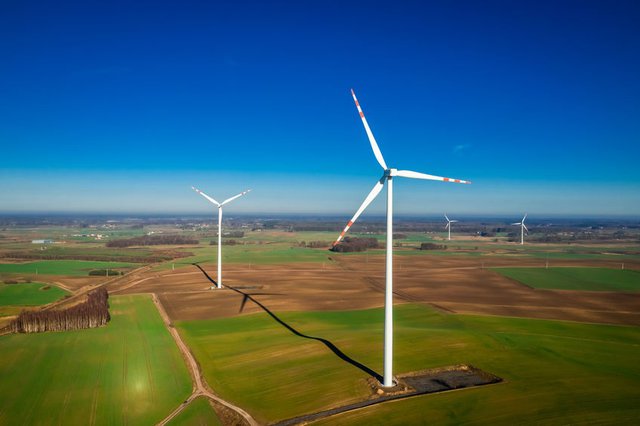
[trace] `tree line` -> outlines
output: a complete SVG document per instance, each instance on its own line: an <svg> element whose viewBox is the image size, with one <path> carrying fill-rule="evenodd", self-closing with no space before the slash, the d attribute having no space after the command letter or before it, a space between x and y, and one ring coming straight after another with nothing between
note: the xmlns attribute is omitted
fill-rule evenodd
<svg viewBox="0 0 640 426"><path fill-rule="evenodd" d="M298 243L298 247L307 248L325 248L331 245L331 242L323 241L310 241L308 242L302 241Z"/></svg>
<svg viewBox="0 0 640 426"><path fill-rule="evenodd" d="M378 242L376 238L365 238L349 237L345 237L343 241L338 244L330 249L335 252L360 252L365 251L369 248L379 248Z"/></svg>
<svg viewBox="0 0 640 426"><path fill-rule="evenodd" d="M448 248L447 245L442 244L438 244L426 242L427 243L422 243L420 247L420 250L445 250Z"/></svg>
<svg viewBox="0 0 640 426"><path fill-rule="evenodd" d="M199 244L198 240L186 236L174 235L146 235L144 236L134 237L126 239L113 240L106 243L106 247L116 247L120 248L134 246L159 245L190 245Z"/></svg>
<svg viewBox="0 0 640 426"><path fill-rule="evenodd" d="M8 326L10 331L16 333L33 333L51 331L64 331L99 327L106 324L110 319L108 299L108 292L103 286L87 294L87 300L83 303L75 305L63 310L39 311L31 311L23 310Z"/></svg>
<svg viewBox="0 0 640 426"><path fill-rule="evenodd" d="M244 244L244 242L240 241L240 242L234 239L226 239L228 240L223 239L222 241L222 245L233 245ZM218 245L218 241L216 240L211 240L210 243L210 245Z"/></svg>
<svg viewBox="0 0 640 426"><path fill-rule="evenodd" d="M158 254L143 256L126 256L128 255L113 257L115 256L103 255L73 254L55 254L37 253L15 252L8 252L0 256L0 258L31 260L72 260L95 261L114 261L130 263L139 263L160 262L173 259L179 257L188 257L191 253L185 253L173 252L177 256Z"/></svg>

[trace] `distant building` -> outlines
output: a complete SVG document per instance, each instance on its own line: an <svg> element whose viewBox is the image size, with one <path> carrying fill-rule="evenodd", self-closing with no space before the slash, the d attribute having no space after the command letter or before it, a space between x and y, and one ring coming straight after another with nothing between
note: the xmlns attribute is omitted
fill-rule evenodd
<svg viewBox="0 0 640 426"><path fill-rule="evenodd" d="M54 242L53 240L47 239L38 239L36 240L32 240L32 244L53 244Z"/></svg>

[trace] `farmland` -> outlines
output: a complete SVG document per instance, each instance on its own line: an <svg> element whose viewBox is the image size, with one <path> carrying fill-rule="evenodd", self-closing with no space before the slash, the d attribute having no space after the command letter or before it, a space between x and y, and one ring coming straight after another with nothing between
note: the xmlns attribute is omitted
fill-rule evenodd
<svg viewBox="0 0 640 426"><path fill-rule="evenodd" d="M535 268L495 268L497 272L531 287L543 289L553 289L599 291L640 291L640 272L632 270L617 270L605 268L551 268L547 269Z"/></svg>
<svg viewBox="0 0 640 426"><path fill-rule="evenodd" d="M63 287L70 297L57 303L70 304L94 287L105 285L110 293L112 321L102 328L75 332L0 336L0 352L8 354L0 374L9 378L0 385L0 423L37 423L52 411L52 423L114 423L153 424L175 413L169 424L230 424L241 418L232 408L213 409L202 390L192 392L187 367L201 371L213 393L250 412L259 423L273 422L367 399L372 394L366 380L382 371L382 312L384 285L384 250L376 247L365 252L339 253L327 251L341 224L275 221L231 222L223 239L224 289L209 291L216 274L216 234L208 220L172 223L90 224L91 230L70 225L11 228L0 231L0 280L17 283L6 288L32 284L36 296ZM636 361L640 344L639 233L636 228L575 229L566 227L556 234L546 229L530 236L537 242L515 245L513 233L484 225L459 224L449 242L439 225L400 222L394 244L395 374L466 363L503 378L503 383L463 391L421 396L372 406L317 423L372 424L465 423L562 423L594 418L596 422L626 423L640 414L634 404L640 387L640 375ZM159 246L107 247L106 241L159 234L184 236L194 243ZM380 224L354 225L354 236L383 240ZM179 333L200 367L185 362L168 330ZM108 269L130 273L120 276L88 276L90 269ZM2 308L3 322L19 310L16 304ZM20 375L19 360L27 356L33 369ZM30 240L49 237L57 242L38 246ZM98 230L108 236L98 240L90 235ZM73 367L83 375L63 375ZM158 308L165 313L166 326L160 319Z"/></svg>
<svg viewBox="0 0 640 426"><path fill-rule="evenodd" d="M173 426L199 426L203 425L212 426L217 426L222 424L218 418L214 410L207 399L203 397L197 398L176 417L169 422L168 425Z"/></svg>
<svg viewBox="0 0 640 426"><path fill-rule="evenodd" d="M48 285L43 283L21 283L19 284L0 284L0 307L5 306L35 306L50 303L63 297L69 293L57 287Z"/></svg>
<svg viewBox="0 0 640 426"><path fill-rule="evenodd" d="M0 351L3 355L3 361L0 365L0 394L4 396L0 401L0 424L24 424L46 422L61 424L109 424L120 423L151 424L160 420L189 395L191 386L188 373L178 350L173 343L150 299L145 296L125 296L110 298L112 321L104 328L69 332L0 336Z"/></svg>
<svg viewBox="0 0 640 426"><path fill-rule="evenodd" d="M434 396L424 396L401 402L387 404L340 417L340 422L359 424L373 422L396 424L415 424L431 419L437 422L514 424L524 422L530 424L552 420L559 423L582 418L597 422L626 423L640 415L636 402L640 395L640 367L636 362L640 354L640 328L508 318L495 318L444 314L421 305L404 305L396 308L396 370L401 372L460 363L468 363L505 378L506 383L485 388ZM365 381L367 374L339 358L320 342L295 336L267 315L263 313L239 318L178 323L202 365L207 378L222 395L247 408L264 421L274 421L367 398L369 394ZM304 334L328 339L349 356L377 371L381 370L381 346L382 310L375 309L362 311L287 313L279 316L283 321Z"/></svg>
<svg viewBox="0 0 640 426"><path fill-rule="evenodd" d="M44 261L17 263L0 263L0 273L9 274L51 275L61 275L82 276L87 275L91 270L98 269L129 269L135 265L128 263L91 261L69 260L48 260Z"/></svg>

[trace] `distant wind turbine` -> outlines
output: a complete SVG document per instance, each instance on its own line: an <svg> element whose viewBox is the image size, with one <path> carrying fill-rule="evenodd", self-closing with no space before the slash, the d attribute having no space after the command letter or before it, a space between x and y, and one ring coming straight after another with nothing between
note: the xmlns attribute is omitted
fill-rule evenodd
<svg viewBox="0 0 640 426"><path fill-rule="evenodd" d="M218 245L217 268L217 280L216 285L219 290L222 286L222 259L221 255L222 245L222 206L242 196L251 191L251 189L245 191L232 197L225 200L221 203L218 202L214 199L198 189L192 186L192 189L199 194L218 207Z"/></svg>
<svg viewBox="0 0 640 426"><path fill-rule="evenodd" d="M392 322L393 316L393 253L392 249L393 237L393 177L401 177L459 183L472 183L467 181L431 175L412 171L402 170L387 167L381 152L367 122L353 90L350 90L363 124L375 157L384 171L383 174L337 239L333 246L337 245L360 215L381 191L385 183L387 184L387 208L386 217L387 221L386 238L386 275L385 304L384 349L384 362L383 387L394 387L392 372L393 350L393 326Z"/></svg>
<svg viewBox="0 0 640 426"><path fill-rule="evenodd" d="M528 234L528 230L526 227L525 223L524 223L527 216L527 214L525 214L521 222L512 223L511 225L517 225L521 226L521 245L525 244L524 243L524 234L525 230L526 230Z"/></svg>
<svg viewBox="0 0 640 426"><path fill-rule="evenodd" d="M459 221L457 220L450 220L445 213L444 216L447 221L447 223L445 227L445 229L448 229L448 239L450 242L451 238L451 223L455 223Z"/></svg>

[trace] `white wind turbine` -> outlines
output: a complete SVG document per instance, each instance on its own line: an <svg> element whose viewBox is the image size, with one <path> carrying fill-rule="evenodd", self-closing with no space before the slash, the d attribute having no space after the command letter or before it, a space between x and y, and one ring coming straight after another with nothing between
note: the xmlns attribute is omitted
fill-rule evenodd
<svg viewBox="0 0 640 426"><path fill-rule="evenodd" d="M512 223L511 225L517 225L521 226L521 245L525 244L524 243L524 235L525 229L528 233L528 229L527 229L525 224L524 223L527 216L526 212L521 222Z"/></svg>
<svg viewBox="0 0 640 426"><path fill-rule="evenodd" d="M217 287L219 290L222 286L222 260L221 256L222 242L222 206L242 196L251 191L251 189L245 191L232 197L225 200L221 203L218 202L198 189L192 186L192 189L199 194L218 207L218 245L217 268Z"/></svg>
<svg viewBox="0 0 640 426"><path fill-rule="evenodd" d="M457 220L450 220L445 213L444 216L447 221L447 223L445 227L445 229L448 229L448 240L451 240L451 223L455 223L459 221Z"/></svg>
<svg viewBox="0 0 640 426"><path fill-rule="evenodd" d="M386 217L387 221L386 238L386 272L384 341L384 362L383 387L390 387L394 386L392 373L393 335L393 326L392 322L393 316L393 285L392 281L393 275L393 254L392 250L393 232L393 177L401 177L459 183L471 183L467 181L454 179L387 167L381 152L367 122L353 90L351 90L352 95L372 148L374 155L385 172L373 188L333 245L338 244L348 230L366 208L376 197L387 182L387 208Z"/></svg>

